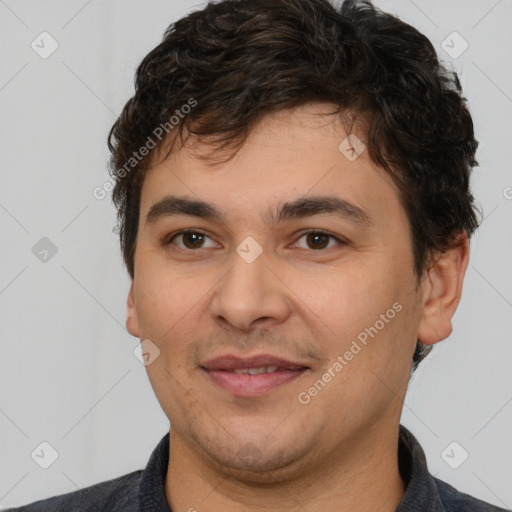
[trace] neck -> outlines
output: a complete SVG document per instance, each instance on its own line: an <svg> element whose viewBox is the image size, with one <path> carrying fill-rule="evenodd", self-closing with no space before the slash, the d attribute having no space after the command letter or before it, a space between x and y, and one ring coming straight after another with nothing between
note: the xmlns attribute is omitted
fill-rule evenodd
<svg viewBox="0 0 512 512"><path fill-rule="evenodd" d="M252 481L247 474L241 475L205 459L204 455L190 448L190 442L171 429L169 466L165 484L167 500L172 510L181 511L208 510L214 512L240 512L244 511L273 512L285 510L296 512L307 510L372 512L376 510L395 512L406 490L398 469L398 432L396 428L387 429L384 435L380 424L380 430L369 431L343 443L335 453L331 452L326 457L308 460L301 468L282 468L263 479L256 476Z"/></svg>

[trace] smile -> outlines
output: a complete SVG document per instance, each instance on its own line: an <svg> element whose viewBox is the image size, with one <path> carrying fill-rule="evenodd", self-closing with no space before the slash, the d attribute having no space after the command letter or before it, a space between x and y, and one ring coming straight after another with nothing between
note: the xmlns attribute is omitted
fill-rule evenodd
<svg viewBox="0 0 512 512"><path fill-rule="evenodd" d="M281 368L273 367L246 368L225 370L212 370L202 369L213 382L221 388L239 397L254 397L263 395L280 386L284 385L293 381L305 373L309 369L303 368L290 370L290 369Z"/></svg>

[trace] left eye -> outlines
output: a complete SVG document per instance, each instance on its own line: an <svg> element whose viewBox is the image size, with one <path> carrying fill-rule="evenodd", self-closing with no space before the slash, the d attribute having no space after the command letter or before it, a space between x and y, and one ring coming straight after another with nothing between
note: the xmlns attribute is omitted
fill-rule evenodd
<svg viewBox="0 0 512 512"><path fill-rule="evenodd" d="M300 236L298 240L302 239L303 237L307 237L306 240L308 244L311 244L314 250L321 250L327 248L325 244L329 245L329 238L340 244L344 245L345 243L344 241L330 234L326 233L322 231L309 231L304 233Z"/></svg>
<svg viewBox="0 0 512 512"><path fill-rule="evenodd" d="M337 242L337 243L345 246L346 242L326 232L312 230L304 233L296 240L300 240L306 236L306 243L311 246L305 248L311 248L314 250L322 250L328 248L330 240ZM210 238L205 234L199 231L181 231L172 236L171 238L164 242L164 245L172 244L174 240L181 237L182 241L182 246L176 244L181 248L187 250L201 249L205 239Z"/></svg>

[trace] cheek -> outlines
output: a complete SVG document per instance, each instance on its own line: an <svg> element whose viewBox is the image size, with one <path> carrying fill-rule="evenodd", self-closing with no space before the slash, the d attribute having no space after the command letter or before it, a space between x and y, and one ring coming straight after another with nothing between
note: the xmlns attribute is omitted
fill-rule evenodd
<svg viewBox="0 0 512 512"><path fill-rule="evenodd" d="M184 276L166 266L159 265L157 261L149 262L145 265L140 265L141 272L137 275L136 292L135 296L141 334L146 337L158 339L164 341L172 337L175 332L193 328L193 317L195 309L201 306L201 300L210 287L206 281L197 275Z"/></svg>
<svg viewBox="0 0 512 512"><path fill-rule="evenodd" d="M315 293L313 288L307 292L304 287L304 302L315 314L308 313L310 318L318 318L316 332L327 333L322 337L324 346L331 362L336 361L339 355L348 363L342 372L350 382L364 380L366 385L370 385L376 378L369 369L393 383L405 371L411 357L410 350L415 337L411 335L409 311L413 295L408 293L411 281L403 276L396 267L381 260L365 266L360 265L333 273Z"/></svg>
<svg viewBox="0 0 512 512"><path fill-rule="evenodd" d="M334 269L321 277L298 277L295 285L303 312L332 338L336 341L346 341L357 336L361 330L378 320L380 313L384 313L393 303L392 292L389 288L389 284L380 279L367 267L353 265L351 268L342 268Z"/></svg>

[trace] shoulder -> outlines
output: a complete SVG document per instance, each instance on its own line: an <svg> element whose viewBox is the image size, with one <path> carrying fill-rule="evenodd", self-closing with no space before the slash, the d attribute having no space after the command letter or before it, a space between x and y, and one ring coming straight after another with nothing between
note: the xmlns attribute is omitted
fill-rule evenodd
<svg viewBox="0 0 512 512"><path fill-rule="evenodd" d="M434 477L435 484L436 483L440 499L443 505L443 510L451 512L503 512L507 510L485 502L467 494L461 492L445 482Z"/></svg>
<svg viewBox="0 0 512 512"><path fill-rule="evenodd" d="M140 481L143 471L140 470L72 492L31 503L20 507L8 509L6 512L110 512L122 511L133 512L139 511L138 500L138 491Z"/></svg>

